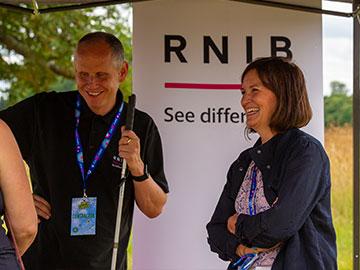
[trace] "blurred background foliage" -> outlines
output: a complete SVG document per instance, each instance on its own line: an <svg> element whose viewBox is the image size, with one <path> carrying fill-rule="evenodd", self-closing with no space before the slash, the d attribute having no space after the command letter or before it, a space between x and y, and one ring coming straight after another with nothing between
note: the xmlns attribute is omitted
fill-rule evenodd
<svg viewBox="0 0 360 270"><path fill-rule="evenodd" d="M353 99L352 95L349 95L349 91L344 83L337 81L332 81L330 84L331 90L331 94L324 97L325 125L326 127L335 126L341 127L347 125L352 125L352 105Z"/></svg>
<svg viewBox="0 0 360 270"><path fill-rule="evenodd" d="M59 91L75 90L72 57L77 42L84 34L94 31L104 31L112 33L120 39L124 45L126 58L131 66L132 58L131 41L132 33L128 23L129 5L120 5L97 8L44 14L37 16L28 14L18 13L4 9L0 9L0 89L1 93L0 104L2 108L13 104L27 97L39 92L52 90ZM128 78L121 87L126 97L131 93L131 69Z"/></svg>

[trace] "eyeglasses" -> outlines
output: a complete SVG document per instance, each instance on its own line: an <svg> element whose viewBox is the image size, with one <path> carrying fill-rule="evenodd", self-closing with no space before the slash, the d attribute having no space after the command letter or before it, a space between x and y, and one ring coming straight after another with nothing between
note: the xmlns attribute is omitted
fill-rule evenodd
<svg viewBox="0 0 360 270"><path fill-rule="evenodd" d="M230 265L229 270L248 270L258 258L258 254L256 254L250 253L252 254L247 254L242 256L237 260Z"/></svg>

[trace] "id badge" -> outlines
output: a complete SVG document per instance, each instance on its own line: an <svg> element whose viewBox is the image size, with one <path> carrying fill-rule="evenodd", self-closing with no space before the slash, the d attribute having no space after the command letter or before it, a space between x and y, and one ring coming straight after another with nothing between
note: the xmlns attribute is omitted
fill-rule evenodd
<svg viewBox="0 0 360 270"><path fill-rule="evenodd" d="M253 264L258 258L258 254L253 253L251 254L246 254L242 256L236 261L230 264L229 269L234 270L249 270Z"/></svg>
<svg viewBox="0 0 360 270"><path fill-rule="evenodd" d="M96 235L96 211L97 197L83 197L81 198L72 198L71 224L71 229L70 234L71 236L92 235Z"/></svg>

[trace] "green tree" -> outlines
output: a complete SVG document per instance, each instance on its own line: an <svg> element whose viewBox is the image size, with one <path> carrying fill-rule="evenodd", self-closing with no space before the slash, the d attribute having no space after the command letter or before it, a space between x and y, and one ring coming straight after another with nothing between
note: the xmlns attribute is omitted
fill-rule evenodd
<svg viewBox="0 0 360 270"><path fill-rule="evenodd" d="M73 51L79 38L90 31L106 31L114 34L122 41L125 48L125 56L131 65L132 58L131 43L131 32L123 12L130 7L119 9L118 5L103 8L80 10L55 13L41 14L37 16L19 13L0 8L0 81L5 82L0 84L0 91L8 95L7 105L11 105L29 96L42 91L59 90L71 90L75 88L72 59ZM131 69L128 78L122 87L125 97L131 93Z"/></svg>
<svg viewBox="0 0 360 270"><path fill-rule="evenodd" d="M338 81L332 81L331 83L330 81L331 95L347 95L348 93L348 88L347 90L346 84L343 83Z"/></svg>
<svg viewBox="0 0 360 270"><path fill-rule="evenodd" d="M4 109L6 106L6 100L2 97L0 97L0 110Z"/></svg>
<svg viewBox="0 0 360 270"><path fill-rule="evenodd" d="M331 91L331 96L324 96L325 125L326 127L331 126L343 126L347 124L352 125L352 95L348 95L348 90L345 84L338 81L333 81L330 83Z"/></svg>

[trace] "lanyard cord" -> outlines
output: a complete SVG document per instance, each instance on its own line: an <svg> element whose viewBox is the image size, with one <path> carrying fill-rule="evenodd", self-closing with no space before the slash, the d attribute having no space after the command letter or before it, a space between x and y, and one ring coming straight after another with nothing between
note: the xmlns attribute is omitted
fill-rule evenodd
<svg viewBox="0 0 360 270"><path fill-rule="evenodd" d="M249 195L249 212L250 216L252 216L256 215L256 205L255 201L256 193L256 188L257 182L256 184L257 172L256 173L257 168L255 164L252 169L251 180L251 187Z"/></svg>
<svg viewBox="0 0 360 270"><path fill-rule="evenodd" d="M76 121L75 130L76 154L78 165L80 169L82 177L83 183L83 197L87 197L86 193L87 183L89 177L93 172L97 166L99 162L103 156L106 149L119 123L119 120L124 106L124 102L122 102L119 108L117 113L114 118L112 123L97 151L91 164L85 176L83 153L83 148L80 140L80 136L78 130L80 119L81 109L80 111L81 103L80 95L78 95L77 98L75 110L75 117Z"/></svg>

